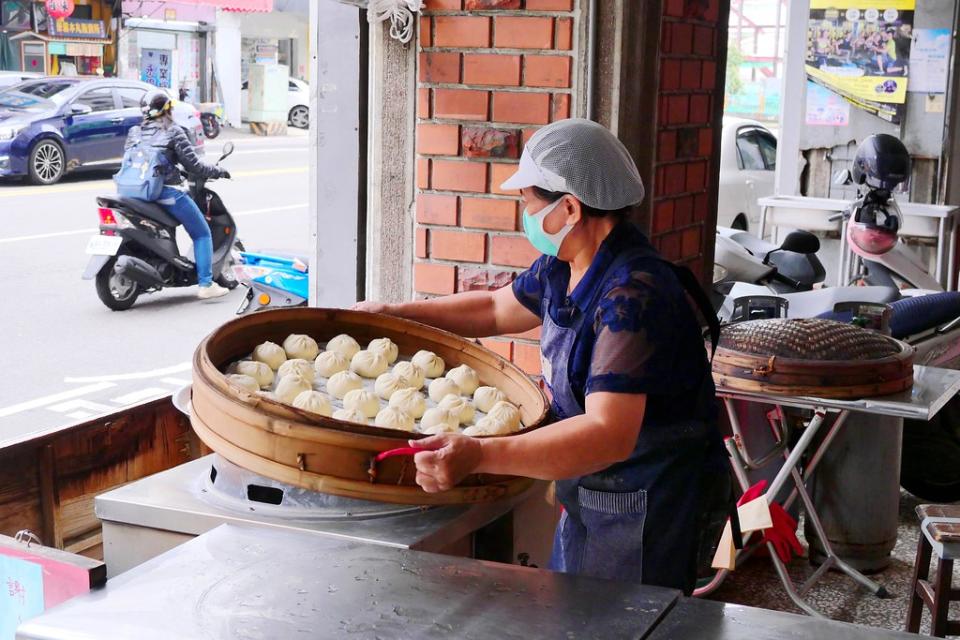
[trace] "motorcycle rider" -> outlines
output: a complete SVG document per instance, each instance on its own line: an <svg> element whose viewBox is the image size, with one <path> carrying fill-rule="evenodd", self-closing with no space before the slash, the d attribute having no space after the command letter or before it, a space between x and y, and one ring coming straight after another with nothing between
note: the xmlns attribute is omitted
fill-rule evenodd
<svg viewBox="0 0 960 640"><path fill-rule="evenodd" d="M185 133L171 118L172 100L165 92L157 90L148 92L141 101L141 109L144 115L142 125L133 127L129 132L126 143L127 148L138 142L145 145L162 149L167 161L163 169L164 186L157 203L183 225L193 242L199 289L198 296L201 300L215 298L228 294L229 290L212 281L212 256L213 252L211 232L202 212L189 194L178 187L184 182L178 164L189 174L208 179L221 178L230 178L229 172L215 165L207 164L199 158Z"/></svg>

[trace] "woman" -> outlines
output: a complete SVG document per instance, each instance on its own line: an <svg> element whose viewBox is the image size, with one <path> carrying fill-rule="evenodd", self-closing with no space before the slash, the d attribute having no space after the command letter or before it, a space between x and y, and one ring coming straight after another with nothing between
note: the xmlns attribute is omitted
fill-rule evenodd
<svg viewBox="0 0 960 640"><path fill-rule="evenodd" d="M555 536L551 568L566 572L638 581L692 592L705 513L717 501L707 498L705 486L720 490L720 512L725 515L730 484L714 413L714 389L699 323L672 265L661 259L643 234L626 219L631 207L642 201L644 189L636 167L623 145L605 128L588 120L570 119L541 128L526 145L516 174L503 184L503 189L519 189L526 207L522 215L525 235L543 255L509 287L492 292L471 292L397 305L362 303L356 308L409 318L469 337L521 333L542 325L542 372L551 392L555 424L508 438L477 439L459 435L437 435L414 443L432 450L416 454L417 481L427 492L445 491L470 473L508 474L557 481L557 496L565 510Z"/></svg>
<svg viewBox="0 0 960 640"><path fill-rule="evenodd" d="M178 164L190 175L209 179L230 177L229 172L214 165L207 164L200 160L185 133L173 120L171 114L172 100L164 91L153 91L146 94L140 103L144 118L142 125L131 128L126 141L126 148L136 143L161 149L166 159L163 177L165 186L156 202L182 224L193 241L200 299L209 299L226 295L230 291L212 281L212 256L213 252L211 232L201 211L189 194L178 188L183 181Z"/></svg>

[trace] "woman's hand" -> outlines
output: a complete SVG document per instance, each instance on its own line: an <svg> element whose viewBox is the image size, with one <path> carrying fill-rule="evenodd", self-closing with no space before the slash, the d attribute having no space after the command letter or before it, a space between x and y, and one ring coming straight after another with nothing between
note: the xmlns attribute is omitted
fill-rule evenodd
<svg viewBox="0 0 960 640"><path fill-rule="evenodd" d="M423 439L410 441L410 446L430 449L432 450L418 453L413 457L417 469L416 481L427 493L435 493L449 490L474 471L482 460L482 447L479 440L458 434L439 434Z"/></svg>
<svg viewBox="0 0 960 640"><path fill-rule="evenodd" d="M375 301L360 301L351 307L351 310L392 315L391 314L389 304Z"/></svg>

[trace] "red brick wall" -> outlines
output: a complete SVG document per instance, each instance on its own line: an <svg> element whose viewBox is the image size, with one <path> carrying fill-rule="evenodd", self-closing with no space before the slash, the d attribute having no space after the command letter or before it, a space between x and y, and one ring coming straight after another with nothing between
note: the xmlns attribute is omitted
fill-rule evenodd
<svg viewBox="0 0 960 640"><path fill-rule="evenodd" d="M497 288L507 284L539 255L520 233L517 193L500 191L499 186L514 170L524 142L539 126L570 116L574 35L573 0L429 0L420 20L417 131L416 257L414 267L414 287L418 297ZM532 374L539 374L538 330L525 335L483 341L485 345Z"/></svg>
<svg viewBox="0 0 960 640"><path fill-rule="evenodd" d="M716 176L719 158L714 159L713 150L719 139L719 126L714 126L723 98L718 66L725 50L727 5L719 0L665 0L661 27L659 104L657 122L658 134L650 234L655 245L667 258L688 264L696 273L704 273L712 257L713 236L715 232Z"/></svg>

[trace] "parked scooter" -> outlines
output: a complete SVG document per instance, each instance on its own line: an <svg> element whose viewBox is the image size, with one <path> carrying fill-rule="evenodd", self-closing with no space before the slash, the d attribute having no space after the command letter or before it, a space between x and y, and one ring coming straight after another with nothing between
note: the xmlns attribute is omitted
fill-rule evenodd
<svg viewBox="0 0 960 640"><path fill-rule="evenodd" d="M120 311L131 308L141 293L150 293L169 287L185 287L198 284L194 262L181 254L176 243L176 227L181 224L156 203L113 195L97 197L100 233L90 239L86 251L91 257L82 279L94 279L98 297L110 309ZM206 187L206 179L191 179L189 194L204 213L210 227L213 244L212 269L216 283L231 290L238 285L232 267L243 247L237 237L236 224L218 195ZM234 145L228 141L217 164L233 153Z"/></svg>
<svg viewBox="0 0 960 640"><path fill-rule="evenodd" d="M209 139L215 139L220 134L222 126L224 122L224 108L220 103L216 102L198 103L197 108L200 113L200 118L202 123L204 136Z"/></svg>
<svg viewBox="0 0 960 640"><path fill-rule="evenodd" d="M239 256L239 264L232 266L236 281L248 289L236 312L238 316L264 309L307 306L309 297L308 261L302 257L290 255L241 252Z"/></svg>

